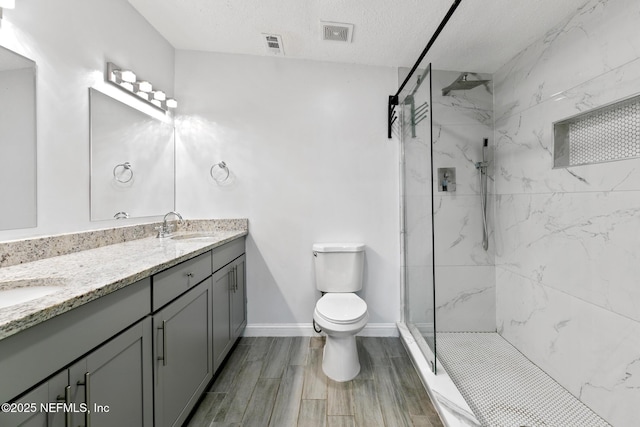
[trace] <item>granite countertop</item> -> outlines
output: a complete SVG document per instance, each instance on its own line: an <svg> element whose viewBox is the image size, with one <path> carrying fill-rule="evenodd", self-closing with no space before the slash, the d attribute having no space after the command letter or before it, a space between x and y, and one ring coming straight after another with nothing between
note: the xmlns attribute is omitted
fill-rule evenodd
<svg viewBox="0 0 640 427"><path fill-rule="evenodd" d="M27 302L0 308L0 340L5 338L74 308L87 303L228 242L248 234L246 230L218 230L206 233L212 237L189 239L173 239L169 237L161 239L150 237L129 241L21 264L0 268L0 291L31 286L56 286L53 293ZM175 233L177 235L190 233Z"/></svg>

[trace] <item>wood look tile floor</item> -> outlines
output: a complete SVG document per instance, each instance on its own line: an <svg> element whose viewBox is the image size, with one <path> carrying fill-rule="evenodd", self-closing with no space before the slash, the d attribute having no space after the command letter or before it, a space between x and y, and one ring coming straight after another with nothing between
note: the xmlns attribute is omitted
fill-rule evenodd
<svg viewBox="0 0 640 427"><path fill-rule="evenodd" d="M212 426L238 426L247 427L262 426L285 427L291 426L312 427L361 427L394 426L436 427L443 426L399 338L357 337L361 371L354 380L341 383L328 379L321 370L324 338L294 337L242 338L231 354L210 388L188 422L189 427Z"/></svg>

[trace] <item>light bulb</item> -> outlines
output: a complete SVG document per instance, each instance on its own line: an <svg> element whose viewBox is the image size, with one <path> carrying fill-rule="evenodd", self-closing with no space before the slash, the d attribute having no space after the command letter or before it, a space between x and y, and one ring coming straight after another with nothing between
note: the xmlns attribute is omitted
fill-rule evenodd
<svg viewBox="0 0 640 427"><path fill-rule="evenodd" d="M162 101L166 100L166 94L162 91L158 90L152 93L155 100Z"/></svg>
<svg viewBox="0 0 640 427"><path fill-rule="evenodd" d="M136 76L134 72L129 70L122 70L120 71L121 79L124 81L130 83L135 83L136 81Z"/></svg>
<svg viewBox="0 0 640 427"><path fill-rule="evenodd" d="M177 108L178 103L177 102L175 99L171 98L170 98L166 100L166 106L173 109Z"/></svg>
<svg viewBox="0 0 640 427"><path fill-rule="evenodd" d="M146 81L139 81L138 83L137 81L138 90L142 92L152 92L152 84Z"/></svg>

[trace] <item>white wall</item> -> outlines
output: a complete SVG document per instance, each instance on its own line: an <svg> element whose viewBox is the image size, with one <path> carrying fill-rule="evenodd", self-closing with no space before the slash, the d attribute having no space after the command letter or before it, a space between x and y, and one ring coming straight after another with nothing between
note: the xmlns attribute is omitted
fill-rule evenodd
<svg viewBox="0 0 640 427"><path fill-rule="evenodd" d="M0 23L0 44L37 62L37 87L38 227L28 229L0 231L0 241L24 237L101 228L116 224L113 222L89 222L89 86L103 85L105 65L107 60L131 69L171 95L173 90L174 72L174 49L132 7L126 0L31 0L17 2L14 10L4 10L4 16ZM10 202L2 200L2 206L5 210ZM130 219L129 224L137 222Z"/></svg>
<svg viewBox="0 0 640 427"><path fill-rule="evenodd" d="M618 427L635 426L640 418L640 298L640 253L638 249L640 232L640 159L635 159L553 170L553 122L632 95L640 93L640 38L638 32L640 5L636 0L599 1L593 0L516 57L495 74L496 148L496 264L497 318L499 332L525 355L610 423Z"/></svg>
<svg viewBox="0 0 640 427"><path fill-rule="evenodd" d="M398 147L396 142L386 139L386 99L397 87L395 69L275 58L182 51L176 51L176 95L181 103L178 120L177 171L177 210L189 217L248 217L250 232L247 243L248 281L248 334L286 333L299 327L309 334L314 305L319 296L313 278L311 247L313 243L334 241L361 242L367 244L365 282L361 295L368 303L371 326L388 327L400 318L398 202ZM209 175L211 165L225 160L231 171L231 178L223 185L217 185Z"/></svg>

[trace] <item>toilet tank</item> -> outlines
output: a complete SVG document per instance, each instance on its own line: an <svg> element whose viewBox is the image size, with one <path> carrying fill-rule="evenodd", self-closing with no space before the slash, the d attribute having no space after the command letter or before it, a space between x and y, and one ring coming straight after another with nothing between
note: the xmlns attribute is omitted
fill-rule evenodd
<svg viewBox="0 0 640 427"><path fill-rule="evenodd" d="M352 243L317 243L313 245L313 252L315 268L315 276L317 289L323 292L354 292L362 289L364 261L364 253L365 245Z"/></svg>

